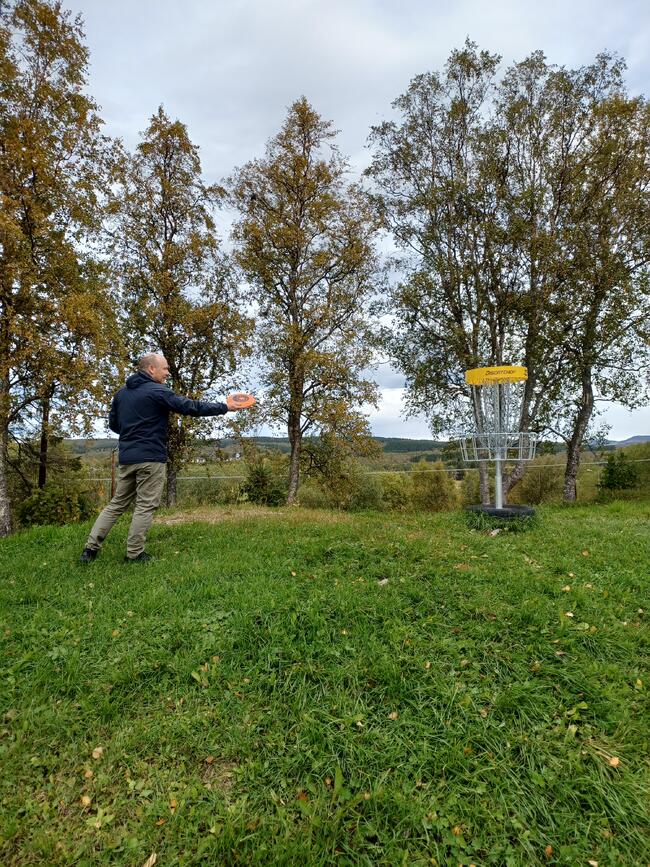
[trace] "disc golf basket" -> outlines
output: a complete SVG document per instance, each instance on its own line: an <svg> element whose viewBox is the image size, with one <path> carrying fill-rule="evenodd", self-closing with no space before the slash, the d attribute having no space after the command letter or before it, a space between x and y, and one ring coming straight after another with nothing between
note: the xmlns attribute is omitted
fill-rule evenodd
<svg viewBox="0 0 650 867"><path fill-rule="evenodd" d="M504 506L503 496L502 473L504 462L530 461L535 457L536 437L534 433L519 430L520 422L520 404L513 386L527 379L527 368L518 366L497 366L468 370L465 375L466 383L471 386L476 431L464 432L459 437L462 459L466 462L495 462L495 504L470 506L469 510L507 519L530 516L535 513L531 507L518 505Z"/></svg>

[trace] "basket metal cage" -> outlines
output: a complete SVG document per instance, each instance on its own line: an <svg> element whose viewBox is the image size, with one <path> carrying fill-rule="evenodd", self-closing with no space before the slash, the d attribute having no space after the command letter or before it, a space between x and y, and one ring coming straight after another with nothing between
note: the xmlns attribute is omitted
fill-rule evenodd
<svg viewBox="0 0 650 867"><path fill-rule="evenodd" d="M461 433L458 438L463 461L468 462L493 461L529 461L534 459L537 442L537 435L531 432L511 431L499 432L473 432Z"/></svg>

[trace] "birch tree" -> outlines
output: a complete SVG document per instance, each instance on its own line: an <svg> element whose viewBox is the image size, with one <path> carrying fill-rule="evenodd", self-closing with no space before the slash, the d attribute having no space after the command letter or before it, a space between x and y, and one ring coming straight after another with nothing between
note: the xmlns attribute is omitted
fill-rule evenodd
<svg viewBox="0 0 650 867"><path fill-rule="evenodd" d="M10 531L11 519L7 488L7 457L11 437L18 435L30 419L40 418L42 469L46 467L47 442L53 401L72 402L68 416L77 421L88 407L87 422L101 395L96 371L112 344L111 305L107 284L100 275L94 250L103 212L101 192L105 187L111 152L110 142L102 136L97 106L85 91L88 58L80 19L62 10L60 3L46 0L17 0L0 8L0 300L0 535Z"/></svg>
<svg viewBox="0 0 650 867"><path fill-rule="evenodd" d="M124 341L133 362L146 351L161 351L169 363L171 389L194 398L209 397L210 391L225 384L247 352L251 324L240 308L239 291L229 260L222 250L215 226L215 213L223 197L223 189L203 182L198 148L193 144L183 123L169 118L161 106L152 118L135 153L124 157L119 187L112 203L112 246L116 277L119 285ZM170 415L167 503L175 504L177 474L183 463L192 433L207 430L205 421Z"/></svg>
<svg viewBox="0 0 650 867"><path fill-rule="evenodd" d="M303 437L341 427L344 416L368 430L358 406L377 402L377 386L362 374L372 357L368 305L379 286L379 270L373 243L377 222L358 187L347 182L348 165L337 149L331 123L322 119L303 97L292 104L281 131L269 141L264 158L250 162L236 172L228 184L232 202L240 214L234 233L238 261L249 284L249 300L255 305L258 326L256 344L269 421L285 426L291 446L288 497L289 504L296 501L300 480L300 461Z"/></svg>

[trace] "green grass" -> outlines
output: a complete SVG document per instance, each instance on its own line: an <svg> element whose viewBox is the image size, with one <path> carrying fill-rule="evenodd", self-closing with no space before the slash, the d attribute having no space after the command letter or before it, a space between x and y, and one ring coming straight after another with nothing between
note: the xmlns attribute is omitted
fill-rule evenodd
<svg viewBox="0 0 650 867"><path fill-rule="evenodd" d="M4 865L142 864L155 852L158 865L230 864L495 865L646 865L650 860L648 747L650 739L647 614L650 567L650 506L646 503L613 503L602 507L542 508L529 529L492 535L469 527L461 512L427 516L343 515L302 511L222 510L218 522L155 524L148 548L158 559L149 565L122 564L126 525L117 525L97 562L86 568L77 563L88 527L38 528L0 542L0 639L2 643L2 720L0 726L0 860Z"/></svg>

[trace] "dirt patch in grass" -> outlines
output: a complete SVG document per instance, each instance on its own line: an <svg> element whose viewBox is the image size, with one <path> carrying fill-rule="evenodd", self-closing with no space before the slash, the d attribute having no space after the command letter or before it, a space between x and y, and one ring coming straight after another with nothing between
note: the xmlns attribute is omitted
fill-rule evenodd
<svg viewBox="0 0 650 867"><path fill-rule="evenodd" d="M219 791L227 796L233 788L235 771L238 765L237 762L210 757L205 762L201 775L202 781L206 789Z"/></svg>
<svg viewBox="0 0 650 867"><path fill-rule="evenodd" d="M351 523L355 517L347 513L296 507L278 508L266 508L262 506L248 506L246 507L202 507L160 515L155 518L155 523L170 526L188 523L239 523L251 520L261 520L288 522L294 524L314 523L323 524Z"/></svg>

